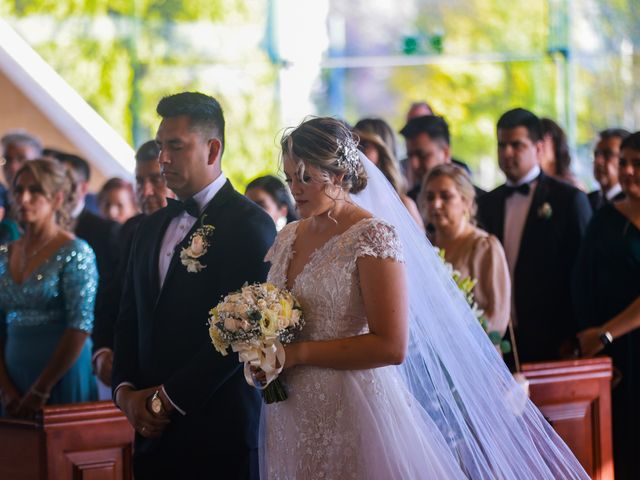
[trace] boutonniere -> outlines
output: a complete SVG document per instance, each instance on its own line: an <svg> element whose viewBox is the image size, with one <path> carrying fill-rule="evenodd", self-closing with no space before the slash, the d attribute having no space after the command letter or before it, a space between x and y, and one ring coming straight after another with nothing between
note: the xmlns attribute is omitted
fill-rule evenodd
<svg viewBox="0 0 640 480"><path fill-rule="evenodd" d="M545 202L538 208L537 213L538 217L546 220L550 219L553 214L553 211L551 205L547 202Z"/></svg>
<svg viewBox="0 0 640 480"><path fill-rule="evenodd" d="M188 272L193 273L198 273L207 266L202 264L198 259L207 253L210 242L210 238L213 234L215 229L213 225L204 224L204 219L207 215L204 215L201 220L202 224L191 236L189 240L189 245L181 250L180 255L181 263L186 267Z"/></svg>

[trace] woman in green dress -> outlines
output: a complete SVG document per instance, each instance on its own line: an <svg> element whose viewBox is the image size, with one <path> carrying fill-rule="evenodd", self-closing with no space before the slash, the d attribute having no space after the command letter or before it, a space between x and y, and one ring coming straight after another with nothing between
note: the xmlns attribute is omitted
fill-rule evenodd
<svg viewBox="0 0 640 480"><path fill-rule="evenodd" d="M12 191L19 221L24 227L24 236L0 249L0 414L27 418L31 418L46 404L69 403L96 399L95 380L91 370L91 342L89 337L93 324L93 313L97 283L97 273L94 253L84 241L76 238L64 228L69 217L67 213L72 202L72 182L64 167L54 161L41 159L27 162L17 173L13 180Z"/></svg>
<svg viewBox="0 0 640 480"><path fill-rule="evenodd" d="M640 331L640 242L640 132L636 132L622 142L619 164L619 176L621 185L626 198L602 208L595 214L587 230L576 267L574 282L574 297L578 318L586 329L578 334L583 356L591 356L601 351L612 358L614 366L621 375L618 383L612 391L614 465L617 479L640 479L640 447L637 438L640 431Z"/></svg>

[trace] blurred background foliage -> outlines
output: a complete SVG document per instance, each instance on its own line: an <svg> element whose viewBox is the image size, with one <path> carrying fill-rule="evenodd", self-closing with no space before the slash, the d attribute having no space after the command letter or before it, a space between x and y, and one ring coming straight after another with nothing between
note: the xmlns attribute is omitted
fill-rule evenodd
<svg viewBox="0 0 640 480"><path fill-rule="evenodd" d="M327 17L315 19L327 27L328 47L323 47L314 83L308 94L315 110L306 114L337 115L352 123L365 116L383 117L398 131L403 125L410 102L424 99L451 124L454 154L472 165L479 184L489 188L501 180L495 166L495 123L502 112L517 105L557 120L570 134L575 161L574 170L588 184L592 184L589 165L592 142L599 129L613 126L640 127L640 2L636 0L550 0L535 2L496 0L419 0L396 2L385 0L309 0L327 3ZM161 96L183 90L201 90L219 98L227 116L227 145L223 168L238 188L257 175L277 170L277 140L282 128L292 124L291 118L283 114L285 101L293 102L280 87L283 74L296 70L297 64L273 47L295 20L282 17L274 23L273 9L291 0L19 0L0 0L0 13L134 148L155 135L158 121L154 108ZM303 32L293 40L302 43L313 40Z"/></svg>

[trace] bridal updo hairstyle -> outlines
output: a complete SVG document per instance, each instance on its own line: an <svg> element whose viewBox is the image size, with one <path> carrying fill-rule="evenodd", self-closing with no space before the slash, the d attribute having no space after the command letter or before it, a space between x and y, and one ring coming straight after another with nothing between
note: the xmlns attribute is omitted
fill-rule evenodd
<svg viewBox="0 0 640 480"><path fill-rule="evenodd" d="M302 178L304 173L305 165L312 165L318 168L323 172L327 185L331 183L331 176L342 177L341 187L344 191L355 194L363 190L367 184L367 176L357 150L358 138L354 136L348 126L339 120L328 117L316 117L304 121L297 127L285 133L281 141L281 160L288 159L293 160L298 166L298 175Z"/></svg>
<svg viewBox="0 0 640 480"><path fill-rule="evenodd" d="M45 197L50 201L61 191L63 195L63 202L56 213L56 221L58 225L65 229L69 229L71 224L71 212L76 202L75 187L75 183L69 170L62 164L58 161L46 158L41 158L26 162L17 172L13 180L12 188L15 189L17 182L21 175L27 172L31 174Z"/></svg>

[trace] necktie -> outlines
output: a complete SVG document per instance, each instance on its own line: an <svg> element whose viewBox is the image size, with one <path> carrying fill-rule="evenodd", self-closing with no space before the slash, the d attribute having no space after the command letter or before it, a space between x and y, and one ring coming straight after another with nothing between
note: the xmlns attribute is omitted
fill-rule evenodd
<svg viewBox="0 0 640 480"><path fill-rule="evenodd" d="M184 202L171 198L167 198L167 206L170 210L171 215L175 217L186 211L190 215L197 218L199 215L199 208L196 202L193 198L189 198Z"/></svg>
<svg viewBox="0 0 640 480"><path fill-rule="evenodd" d="M506 197L510 197L512 194L517 193L524 195L528 195L530 191L530 187L529 183L524 183L524 184L517 186L506 186Z"/></svg>

